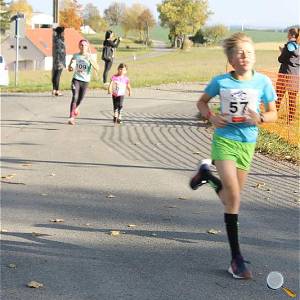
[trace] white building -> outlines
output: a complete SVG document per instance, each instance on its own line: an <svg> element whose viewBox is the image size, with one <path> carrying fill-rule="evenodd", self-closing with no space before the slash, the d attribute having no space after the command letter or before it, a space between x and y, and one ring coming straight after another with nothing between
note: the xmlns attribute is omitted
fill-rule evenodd
<svg viewBox="0 0 300 300"><path fill-rule="evenodd" d="M52 70L52 48L53 28L38 28L36 29L26 29L26 33L25 38L19 39L19 70ZM66 61L68 65L74 53L78 53L79 51L78 44L80 40L85 38L73 28L67 28L64 33L66 49ZM14 70L16 56L15 43L15 39L9 37L3 41L1 45L1 53L4 57L9 70ZM97 61L97 50L92 46L90 46L93 59Z"/></svg>
<svg viewBox="0 0 300 300"><path fill-rule="evenodd" d="M31 23L31 27L32 29L37 28L48 28L53 27L53 16L45 14L43 13L35 12L32 14Z"/></svg>

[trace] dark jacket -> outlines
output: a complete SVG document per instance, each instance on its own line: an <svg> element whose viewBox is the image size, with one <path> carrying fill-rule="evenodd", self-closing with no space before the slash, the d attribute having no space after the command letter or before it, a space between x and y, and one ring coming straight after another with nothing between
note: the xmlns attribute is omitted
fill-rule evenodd
<svg viewBox="0 0 300 300"><path fill-rule="evenodd" d="M66 50L64 40L62 37L55 37L54 40L54 53L53 60L54 60L53 64L53 68L57 70L64 69L62 68L66 67Z"/></svg>
<svg viewBox="0 0 300 300"><path fill-rule="evenodd" d="M280 56L278 57L278 61L281 63L279 71L279 73L288 74L299 75L300 57L300 48L298 44L294 41L290 41L286 44L285 44ZM294 51L289 51L288 46L295 49Z"/></svg>
<svg viewBox="0 0 300 300"><path fill-rule="evenodd" d="M117 48L119 46L120 40L118 37L117 39L113 40L108 39L104 40L103 44L103 48L105 47L109 47L111 49L112 53L112 60L114 56L114 48Z"/></svg>

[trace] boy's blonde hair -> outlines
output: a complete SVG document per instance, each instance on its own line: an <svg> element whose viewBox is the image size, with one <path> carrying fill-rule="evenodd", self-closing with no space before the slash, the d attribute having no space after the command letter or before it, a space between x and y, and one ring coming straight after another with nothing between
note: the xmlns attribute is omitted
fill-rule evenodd
<svg viewBox="0 0 300 300"><path fill-rule="evenodd" d="M231 36L224 40L222 45L225 53L228 59L229 61L236 48L241 42L247 42L253 45L253 42L251 38L242 32L238 32L231 35Z"/></svg>

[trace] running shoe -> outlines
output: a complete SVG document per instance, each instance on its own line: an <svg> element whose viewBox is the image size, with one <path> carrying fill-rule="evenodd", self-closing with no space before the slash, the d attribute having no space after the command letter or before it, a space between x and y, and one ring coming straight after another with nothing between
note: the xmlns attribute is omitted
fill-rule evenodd
<svg viewBox="0 0 300 300"><path fill-rule="evenodd" d="M72 117L68 119L68 124L71 125L75 125L75 119Z"/></svg>
<svg viewBox="0 0 300 300"><path fill-rule="evenodd" d="M245 263L249 263L247 264L251 263L247 261L240 255L239 254L236 258L232 259L231 264L228 270L229 273L236 279L251 279L253 278L252 273L247 267L245 264Z"/></svg>
<svg viewBox="0 0 300 300"><path fill-rule="evenodd" d="M117 119L117 123L120 124L122 123L122 120L121 119Z"/></svg>
<svg viewBox="0 0 300 300"><path fill-rule="evenodd" d="M208 183L207 173L210 172L211 159L205 159L201 161L201 162L197 172L192 178L190 181L190 187L194 190L198 189L198 188L204 184Z"/></svg>

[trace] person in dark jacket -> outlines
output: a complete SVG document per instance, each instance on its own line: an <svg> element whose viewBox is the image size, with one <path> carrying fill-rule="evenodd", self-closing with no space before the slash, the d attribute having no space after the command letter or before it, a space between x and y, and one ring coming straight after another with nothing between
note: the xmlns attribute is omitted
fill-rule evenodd
<svg viewBox="0 0 300 300"><path fill-rule="evenodd" d="M52 82L53 88L52 95L55 96L60 96L62 95L60 91L59 90L60 79L62 72L62 71L66 66L66 50L64 40L64 27L58 27L53 30L55 31L53 49L53 61L52 78Z"/></svg>
<svg viewBox="0 0 300 300"><path fill-rule="evenodd" d="M288 107L289 105L288 121L289 123L293 121L295 116L296 110L296 105L297 95L299 91L300 50L300 38L299 36L300 28L290 28L288 32L288 41L283 47L279 47L280 52L280 56L278 58L279 63L281 64L279 70L278 79L276 85L276 91L278 98L276 104L277 110L279 110L282 100L286 92L288 93Z"/></svg>
<svg viewBox="0 0 300 300"><path fill-rule="evenodd" d="M115 51L115 50L119 45L121 38L114 38L114 33L110 30L108 31L107 31L105 35L105 39L103 43L103 47L102 60L104 60L105 66L104 65L103 79L103 83L105 84L109 84L107 80L109 70L111 69L113 62Z"/></svg>

